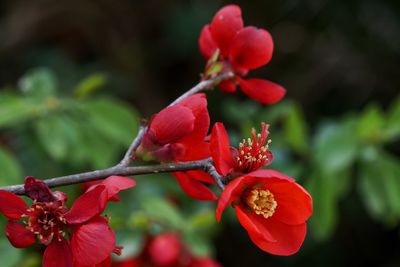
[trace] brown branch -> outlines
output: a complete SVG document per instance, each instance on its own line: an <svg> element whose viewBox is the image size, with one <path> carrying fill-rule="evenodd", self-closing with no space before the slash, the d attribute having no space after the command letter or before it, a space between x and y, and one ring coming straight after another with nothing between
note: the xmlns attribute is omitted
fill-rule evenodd
<svg viewBox="0 0 400 267"><path fill-rule="evenodd" d="M133 176L136 175L160 173L165 173L178 171L201 170L208 172L210 169L214 168L211 159L207 159L203 160L177 163L160 164L158 165L136 166L134 167L118 166L119 165L106 169L93 171L59 177L43 180L50 188L81 183L103 179L113 175ZM25 192L23 183L19 185L13 185L0 187L0 190L8 191L16 194L23 195Z"/></svg>

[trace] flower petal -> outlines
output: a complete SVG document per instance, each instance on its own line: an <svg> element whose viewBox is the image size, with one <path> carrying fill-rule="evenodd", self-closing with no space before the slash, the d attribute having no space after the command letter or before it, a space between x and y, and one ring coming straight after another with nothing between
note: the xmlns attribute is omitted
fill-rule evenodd
<svg viewBox="0 0 400 267"><path fill-rule="evenodd" d="M201 54L207 59L209 59L213 54L216 50L218 48L217 45L213 39L213 38L209 29L209 25L205 25L202 29L200 34L199 41L199 46Z"/></svg>
<svg viewBox="0 0 400 267"><path fill-rule="evenodd" d="M108 197L107 191L105 185L99 184L92 189L87 191L76 200L69 211L69 212L64 215L69 224L76 224L83 223L89 220L95 216L100 214L104 210Z"/></svg>
<svg viewBox="0 0 400 267"><path fill-rule="evenodd" d="M108 225L107 221L103 217L97 216L85 224L77 226L72 234L71 243L71 248L74 260L78 265L87 266L92 266L98 264L107 259L113 251L115 246L115 235Z"/></svg>
<svg viewBox="0 0 400 267"><path fill-rule="evenodd" d="M26 195L32 199L37 201L40 202L48 202L53 201L55 197L54 197L52 192L48 186L43 181L31 176L29 176L25 178L25 180L24 187Z"/></svg>
<svg viewBox="0 0 400 267"><path fill-rule="evenodd" d="M192 110L184 106L178 105L173 105L175 106L168 107L162 110L157 114L153 118L150 124L149 130L145 135L151 135L147 138L150 138L154 144L163 145L176 142L180 139L193 131L195 118L193 114Z"/></svg>
<svg viewBox="0 0 400 267"><path fill-rule="evenodd" d="M213 159L215 166L217 170L221 175L225 176L231 172L235 165L235 163L233 160L229 144L229 138L224 126L222 123L217 122L213 125L210 141L210 147L211 155Z"/></svg>
<svg viewBox="0 0 400 267"><path fill-rule="evenodd" d="M186 171L188 172L184 172L193 179L199 181L206 183L213 184L215 184L216 183L214 179L207 173L203 171Z"/></svg>
<svg viewBox="0 0 400 267"><path fill-rule="evenodd" d="M0 213L1 213L5 216L10 219L20 219L22 215L26 213L28 208L28 207L22 199L16 195L10 192L2 190L0 190Z"/></svg>
<svg viewBox="0 0 400 267"><path fill-rule="evenodd" d="M229 60L233 67L240 71L244 70L244 71L258 68L266 64L271 60L273 51L273 43L272 38L268 31L250 26L243 29L238 32L236 36L232 42L229 54Z"/></svg>
<svg viewBox="0 0 400 267"><path fill-rule="evenodd" d="M253 238L261 241L276 242L276 240L273 236L270 231L265 225L266 219L260 215L255 214L252 210L246 210L246 208L241 206L235 206L236 215L240 223Z"/></svg>
<svg viewBox="0 0 400 267"><path fill-rule="evenodd" d="M54 240L50 244L45 250L43 256L43 267L73 267L73 262L71 250L68 242L64 239L61 240L63 241Z"/></svg>
<svg viewBox="0 0 400 267"><path fill-rule="evenodd" d="M107 198L110 199L112 198L122 190L128 189L135 186L136 182L132 179L127 177L119 176L110 176L101 182L101 184L105 186L105 188L107 191Z"/></svg>
<svg viewBox="0 0 400 267"><path fill-rule="evenodd" d="M244 189L245 189L244 178L246 177L239 177L234 180L227 185L221 194L218 201L216 211L216 218L219 223L220 220L223 212L226 207L236 200L240 200L241 195Z"/></svg>
<svg viewBox="0 0 400 267"><path fill-rule="evenodd" d="M236 88L237 86L235 82L231 80L226 80L219 83L218 88L224 92L228 93L232 93L236 91Z"/></svg>
<svg viewBox="0 0 400 267"><path fill-rule="evenodd" d="M183 144L186 146L189 144L194 144L203 141L208 132L210 124L210 120L209 115L207 108L207 102L205 94L196 94L181 101L178 105L180 105L189 108L192 112L195 118L192 132L179 140L179 143Z"/></svg>
<svg viewBox="0 0 400 267"><path fill-rule="evenodd" d="M274 197L278 204L278 205L273 216L276 219L284 223L292 225L301 224L303 223L311 216L313 208L312 207L312 198L305 189L298 184L294 182L289 182L285 180L279 182L275 182L267 183L265 187L271 192L273 193Z"/></svg>
<svg viewBox="0 0 400 267"><path fill-rule="evenodd" d="M6 235L8 239L13 246L17 248L24 248L31 245L35 243L35 237L33 233L28 230L22 225L15 221L8 221L6 225Z"/></svg>
<svg viewBox="0 0 400 267"><path fill-rule="evenodd" d="M265 227L269 230L276 242L270 242L267 240L261 240L258 235L254 235L249 232L250 239L261 249L269 253L276 255L284 256L288 256L293 254L297 252L300 248L305 238L306 232L306 225L305 223L297 225L288 225L281 222L272 218L267 219L265 223Z"/></svg>
<svg viewBox="0 0 400 267"><path fill-rule="evenodd" d="M286 90L281 86L277 84L267 80L259 79L250 79L246 80L238 78L239 83L242 91L247 95L257 101L263 104L273 104L277 102L283 98L286 94Z"/></svg>
<svg viewBox="0 0 400 267"><path fill-rule="evenodd" d="M210 25L210 31L213 38L216 43L220 49L222 55L226 57L228 55L231 44L235 37L238 31L243 28L243 21L241 15L241 10L239 6L235 5L227 5L218 11L214 17Z"/></svg>
<svg viewBox="0 0 400 267"><path fill-rule="evenodd" d="M216 200L216 197L212 190L200 182L192 178L188 175L186 173L180 172L174 172L173 174L177 179L183 191L191 197L199 200L208 201L212 201Z"/></svg>

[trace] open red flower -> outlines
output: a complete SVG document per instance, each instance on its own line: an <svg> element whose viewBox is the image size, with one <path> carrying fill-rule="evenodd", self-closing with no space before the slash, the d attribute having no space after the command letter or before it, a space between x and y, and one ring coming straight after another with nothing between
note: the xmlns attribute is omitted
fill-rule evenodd
<svg viewBox="0 0 400 267"><path fill-rule="evenodd" d="M139 153L146 153L153 157L165 162L181 162L199 160L210 157L209 144L205 140L210 124L210 120L207 108L207 101L204 94L196 94L187 98L172 106L165 108L155 115L153 117L139 149ZM189 171L187 172L179 172L173 173L183 190L191 197L201 200L216 200L216 196L204 183L215 183L213 179L204 172L200 171Z"/></svg>
<svg viewBox="0 0 400 267"><path fill-rule="evenodd" d="M111 266L110 256L112 252L119 253L121 248L115 245L115 235L108 225L107 219L101 216L108 201L120 191L135 186L135 182L131 179L125 177L111 176L101 183L90 188L74 202L70 210L66 206L67 196L61 192L52 192L43 181L28 176L25 181L25 187L26 195L33 199L32 207L28 207L21 198L9 192L0 190L0 213L6 216L9 220L6 226L6 235L12 245L18 248L23 248L31 245L37 241L46 246L43 257L43 267L66 266L84 267ZM21 225L17 220L23 220Z"/></svg>
<svg viewBox="0 0 400 267"><path fill-rule="evenodd" d="M227 185L225 189L222 193L218 202L216 213L217 220L219 221L223 211L228 205L232 204L236 211L236 215L241 225L246 229L251 240L261 249L272 254L285 256L294 254L298 251L304 240L306 233L306 220L312 215L312 201L311 197L306 190L296 183L292 178L274 170L257 170L236 179Z"/></svg>
<svg viewBox="0 0 400 267"><path fill-rule="evenodd" d="M223 124L218 122L213 126L210 141L210 147L211 153L216 169L221 175L225 176L231 173L238 174L248 173L258 169L271 163L273 158L271 151L269 149L270 140L268 138L269 133L268 128L270 126L262 122L261 127L261 133L257 134L254 128L252 130L252 137L242 141L237 149L230 147L228 135Z"/></svg>
<svg viewBox="0 0 400 267"><path fill-rule="evenodd" d="M250 97L264 104L272 104L282 99L286 92L284 88L277 84L267 80L254 78L246 80L240 77L247 75L249 71L260 67L267 64L271 59L273 51L273 41L268 31L250 26L244 27L240 7L235 5L228 5L219 10L214 17L211 24L204 26L200 34L199 43L200 50L202 54L209 62L206 71L206 77L209 70L221 69L216 73L232 71L236 76L231 80L222 82L219 87L226 92L235 92L238 83L242 91Z"/></svg>

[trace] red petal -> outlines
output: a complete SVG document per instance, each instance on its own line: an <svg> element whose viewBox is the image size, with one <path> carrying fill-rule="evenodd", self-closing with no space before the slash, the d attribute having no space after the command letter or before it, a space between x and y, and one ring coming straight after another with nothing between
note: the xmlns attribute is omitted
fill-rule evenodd
<svg viewBox="0 0 400 267"><path fill-rule="evenodd" d="M229 138L224 126L222 123L217 122L213 125L210 141L210 149L213 160L216 168L219 173L224 176L231 172L235 165L235 163L233 160L229 144Z"/></svg>
<svg viewBox="0 0 400 267"><path fill-rule="evenodd" d="M221 267L221 265L219 263L212 259L207 257L197 257L199 258L194 258L190 264L189 267Z"/></svg>
<svg viewBox="0 0 400 267"><path fill-rule="evenodd" d="M162 145L173 143L177 141L193 131L195 118L191 109L180 105L173 105L175 106L168 107L156 114L150 124L149 133L153 142Z"/></svg>
<svg viewBox="0 0 400 267"><path fill-rule="evenodd" d="M306 225L305 223L297 225L288 225L281 222L272 217L265 220L265 226L269 231L272 235L276 242L270 242L267 240L261 240L258 235L254 235L249 232L250 239L261 249L267 252L275 255L288 256L293 254L297 252L300 248L305 238L306 232Z"/></svg>
<svg viewBox="0 0 400 267"><path fill-rule="evenodd" d="M312 214L312 198L304 188L294 182L289 182L286 180L281 180L283 181L267 183L265 187L266 188L273 193L274 197L278 204L278 205L273 216L276 219L284 223L293 225L300 224L304 223Z"/></svg>
<svg viewBox="0 0 400 267"><path fill-rule="evenodd" d="M100 214L104 210L107 199L107 193L106 186L99 184L92 189L86 192L77 199L72 206L69 212L64 215L69 224L76 224L83 223L89 220L95 216Z"/></svg>
<svg viewBox="0 0 400 267"><path fill-rule="evenodd" d="M242 91L247 95L257 101L263 104L273 104L277 102L283 98L286 94L286 90L281 86L277 84L267 80L259 79L251 79L245 80L238 78L239 83Z"/></svg>
<svg viewBox="0 0 400 267"><path fill-rule="evenodd" d="M241 10L239 6L235 5L228 5L219 10L214 17L210 25L210 31L214 40L220 49L222 55L226 57L228 55L231 44L235 37L238 31L243 28L243 22L241 16Z"/></svg>
<svg viewBox="0 0 400 267"><path fill-rule="evenodd" d="M216 218L219 223L220 220L223 212L226 207L236 200L240 200L240 199L242 192L245 188L244 183L245 177L239 177L234 180L227 185L221 194L217 204L216 214Z"/></svg>
<svg viewBox="0 0 400 267"><path fill-rule="evenodd" d="M48 186L43 181L31 176L29 176L25 178L24 188L25 190L25 194L32 199L37 201L40 202L49 202L54 200L54 197L52 192Z"/></svg>
<svg viewBox="0 0 400 267"><path fill-rule="evenodd" d="M74 260L78 265L87 266L92 266L100 263L107 259L113 251L115 246L115 237L114 232L110 229L106 220L99 216L94 218L86 224L81 225L76 228L72 234L71 243L71 247Z"/></svg>
<svg viewBox="0 0 400 267"><path fill-rule="evenodd" d="M180 255L181 250L180 237L175 233L163 233L154 238L150 243L148 248L148 252L151 260L156 266L176 266Z"/></svg>
<svg viewBox="0 0 400 267"><path fill-rule="evenodd" d="M254 27L247 27L239 31L232 43L231 48L229 54L229 60L233 67L238 69L239 71L246 70L254 69L262 66L268 63L272 57L273 49L273 43L271 35L267 31L262 29L258 29Z"/></svg>
<svg viewBox="0 0 400 267"><path fill-rule="evenodd" d="M253 238L258 240L272 242L277 242L273 235L270 231L265 225L266 219L260 215L256 214L252 211L240 206L236 206L236 215L240 223Z"/></svg>
<svg viewBox="0 0 400 267"><path fill-rule="evenodd" d="M235 82L231 80L225 80L227 81L222 81L218 86L218 88L224 92L228 93L232 93L236 91L236 88L237 86Z"/></svg>
<svg viewBox="0 0 400 267"><path fill-rule="evenodd" d="M111 176L103 180L101 184L104 185L107 191L108 199L112 198L122 190L128 189L135 186L136 182L132 179L127 177L119 176Z"/></svg>
<svg viewBox="0 0 400 267"><path fill-rule="evenodd" d="M8 221L6 225L6 235L8 239L13 246L17 248L24 248L31 245L35 243L35 237L33 233L28 230L22 225L15 221Z"/></svg>
<svg viewBox="0 0 400 267"><path fill-rule="evenodd" d="M176 143L173 150L178 152L174 152L175 158L174 156L174 161L191 161L205 159L210 157L211 156L210 151L210 144L202 141L202 142L197 141L197 142L192 143L188 141L184 143ZM183 153L179 153L179 148L180 146L184 148ZM176 145L177 149L174 149Z"/></svg>
<svg viewBox="0 0 400 267"><path fill-rule="evenodd" d="M61 242L57 240L53 240L53 242L48 246L47 247L43 255L43 267L73 267L73 262L71 250L69 245L67 241L63 239Z"/></svg>
<svg viewBox="0 0 400 267"><path fill-rule="evenodd" d="M207 59L209 59L214 53L217 48L218 48L217 45L213 39L211 33L209 29L209 25L206 25L202 28L199 40L199 46L201 54Z"/></svg>
<svg viewBox="0 0 400 267"><path fill-rule="evenodd" d="M214 179L207 173L203 171L186 171L188 172L184 172L193 179L199 181L206 183L213 184L215 184L216 183Z"/></svg>
<svg viewBox="0 0 400 267"><path fill-rule="evenodd" d="M194 122L194 126L192 132L188 135L184 136L179 142L183 144L196 144L204 140L209 130L210 120L207 108L207 102L205 94L196 94L181 101L178 105L180 105L189 108L192 112L195 118Z"/></svg>
<svg viewBox="0 0 400 267"><path fill-rule="evenodd" d="M140 261L137 259L126 259L128 260L118 261L114 261L113 263L113 267L140 267L141 265Z"/></svg>
<svg viewBox="0 0 400 267"><path fill-rule="evenodd" d="M22 199L16 195L7 191L1 190L0 191L0 212L5 216L10 219L20 219L23 214L26 214L28 207Z"/></svg>
<svg viewBox="0 0 400 267"><path fill-rule="evenodd" d="M172 174L177 178L177 179L183 191L191 197L199 200L208 201L212 201L216 200L216 197L212 190L200 182L192 178L186 174L181 172L176 172Z"/></svg>
<svg viewBox="0 0 400 267"><path fill-rule="evenodd" d="M260 169L247 174L246 175L247 177L260 178L276 178L282 180L290 181L291 182L295 182L295 180L291 177L285 174L279 172L275 170L270 169L264 170L265 169Z"/></svg>

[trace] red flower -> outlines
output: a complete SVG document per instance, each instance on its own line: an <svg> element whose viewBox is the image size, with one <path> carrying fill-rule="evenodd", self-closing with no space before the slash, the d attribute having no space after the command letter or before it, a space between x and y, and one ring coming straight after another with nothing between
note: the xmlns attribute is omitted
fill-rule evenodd
<svg viewBox="0 0 400 267"><path fill-rule="evenodd" d="M252 130L252 138L244 139L239 145L238 149L229 147L229 138L224 126L222 123L216 123L213 127L210 140L211 149L211 153L216 169L221 175L225 176L231 173L237 174L248 173L258 169L263 166L267 165L272 162L273 157L271 152L269 149L269 144L271 141L267 139L269 134L268 125L264 123L261 124L261 133L257 134L254 128Z"/></svg>
<svg viewBox="0 0 400 267"><path fill-rule="evenodd" d="M206 257L199 257L197 258L193 258L191 262L188 267L221 267L221 265L213 259Z"/></svg>
<svg viewBox="0 0 400 267"><path fill-rule="evenodd" d="M171 266L176 266L178 262L180 256L181 250L181 244L179 236L175 233L164 233L157 236L151 240L148 248L148 252L151 260L155 265L160 267Z"/></svg>
<svg viewBox="0 0 400 267"><path fill-rule="evenodd" d="M199 257L192 255L192 254L186 245L181 239L179 233L167 232L147 239L144 249L137 257L124 260L113 263L113 267L222 267L217 262L210 258L206 257Z"/></svg>
<svg viewBox="0 0 400 267"><path fill-rule="evenodd" d="M26 247L33 244L38 239L39 243L47 246L43 256L43 267L63 266L68 267L73 266L90 267L111 266L110 256L111 252L120 253L121 248L115 246L115 235L108 225L108 221L100 215L104 210L108 201L120 191L135 186L135 182L131 179L125 177L111 176L101 183L90 188L74 202L70 210L66 206L67 196L61 192L52 192L43 181L28 176L25 181L25 190L27 195L34 200L30 209L21 198L9 192L0 190L0 212L10 219L6 226L6 235L12 245L18 248ZM23 225L15 221L23 218Z"/></svg>
<svg viewBox="0 0 400 267"><path fill-rule="evenodd" d="M246 229L251 240L261 249L272 254L279 255L290 255L296 253L299 249L304 240L306 233L306 220L312 215L312 200L310 195L290 177L273 170L258 170L245 175L236 179L227 185L220 197L216 212L217 221L219 221L223 211L228 205L232 204L236 211L236 215L241 225Z"/></svg>
<svg viewBox="0 0 400 267"><path fill-rule="evenodd" d="M244 27L240 7L233 5L228 5L218 11L210 24L203 27L199 40L200 51L206 59L209 59L208 67L205 74L207 75L216 73L206 73L220 68L222 72L232 71L236 76L231 80L223 82L219 86L222 90L230 93L235 91L238 83L242 91L250 97L264 104L272 104L282 99L286 92L284 88L279 85L267 80L253 78L245 80L240 77L245 76L250 70L255 69L267 64L271 59L273 51L273 41L268 31L250 26Z"/></svg>
<svg viewBox="0 0 400 267"><path fill-rule="evenodd" d="M209 144L205 140L209 128L210 120L207 108L207 101L204 94L196 94L181 101L175 105L165 108L155 115L150 122L148 130L145 135L139 149L139 153L146 153L162 161L170 161L181 162L205 159L210 157ZM189 171L187 172L179 172L173 173L183 190L191 197L201 200L215 200L217 196L202 182L214 184L214 180L204 172L200 171Z"/></svg>

